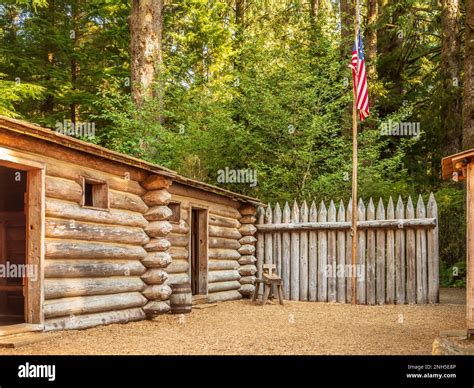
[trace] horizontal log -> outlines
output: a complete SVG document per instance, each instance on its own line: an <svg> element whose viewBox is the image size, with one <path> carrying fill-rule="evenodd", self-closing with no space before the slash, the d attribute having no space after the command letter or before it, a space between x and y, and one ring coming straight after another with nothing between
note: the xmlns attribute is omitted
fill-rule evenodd
<svg viewBox="0 0 474 388"><path fill-rule="evenodd" d="M141 184L145 189L150 190L168 189L171 185L172 183L172 179L159 175L153 174L155 175L149 175Z"/></svg>
<svg viewBox="0 0 474 388"><path fill-rule="evenodd" d="M169 274L167 281L164 283L167 284L185 283L189 282L189 279L188 274L178 273L174 274Z"/></svg>
<svg viewBox="0 0 474 388"><path fill-rule="evenodd" d="M121 209L136 212L143 214L148 211L148 206L144 202L140 196L132 193L122 192L124 191L109 190L110 208Z"/></svg>
<svg viewBox="0 0 474 388"><path fill-rule="evenodd" d="M257 240L256 237L248 235L249 236L245 236L240 239L239 242L242 245L246 245L248 244L253 245L255 244Z"/></svg>
<svg viewBox="0 0 474 388"><path fill-rule="evenodd" d="M188 247L189 243L189 237L185 235L181 235L172 233L167 236L167 238L173 247Z"/></svg>
<svg viewBox="0 0 474 388"><path fill-rule="evenodd" d="M145 229L145 232L151 237L164 237L168 235L172 230L172 226L170 222L166 221L151 221Z"/></svg>
<svg viewBox="0 0 474 388"><path fill-rule="evenodd" d="M252 284L243 284L238 290L243 296L248 297L253 295L255 290L255 286Z"/></svg>
<svg viewBox="0 0 474 388"><path fill-rule="evenodd" d="M149 252L145 258L141 260L141 263L147 268L165 268L171 263L172 259L170 254L166 252Z"/></svg>
<svg viewBox="0 0 474 388"><path fill-rule="evenodd" d="M102 260L98 259L86 260L73 260L75 259L60 260L54 259L56 260L45 260L44 274L45 278L72 278L95 277L128 276L141 276L146 270L145 266L137 260L119 260L113 261L109 259Z"/></svg>
<svg viewBox="0 0 474 388"><path fill-rule="evenodd" d="M235 290L229 290L231 291L227 291L212 293L208 295L208 302L211 303L226 301L242 299L242 295L239 291Z"/></svg>
<svg viewBox="0 0 474 388"><path fill-rule="evenodd" d="M208 274L208 282L211 283L227 281L239 280L240 279L240 275L238 271L236 270L225 270L223 271L209 271Z"/></svg>
<svg viewBox="0 0 474 388"><path fill-rule="evenodd" d="M45 331L62 330L67 330L86 329L101 325L105 325L117 323L125 323L142 320L146 318L146 316L142 308L134 308L122 310L112 311L90 314L80 315L64 318L55 318L46 320L45 325Z"/></svg>
<svg viewBox="0 0 474 388"><path fill-rule="evenodd" d="M212 248L233 249L238 249L242 246L241 245L237 240L233 239L222 238L216 237L212 237L210 238L209 239L209 247Z"/></svg>
<svg viewBox="0 0 474 388"><path fill-rule="evenodd" d="M146 190L140 185L136 179L142 179L137 175L128 167L121 167L122 173L113 174L101 171L95 166L90 168L69 163L63 163L56 159L46 158L49 162L46 166L46 175L53 176L71 180L79 182L80 177L89 178L106 181L110 189L131 193L141 196L145 194ZM42 160L46 157L42 156ZM143 174L142 170L139 174Z"/></svg>
<svg viewBox="0 0 474 388"><path fill-rule="evenodd" d="M230 218L212 214L210 214L209 217L209 224L211 225L224 227L233 228L239 228L241 225L239 221L235 218Z"/></svg>
<svg viewBox="0 0 474 388"><path fill-rule="evenodd" d="M224 291L233 290L237 290L241 288L241 284L237 281L227 281L229 282L210 283L208 286L208 293L220 292Z"/></svg>
<svg viewBox="0 0 474 388"><path fill-rule="evenodd" d="M242 255L238 261L239 264L242 265L251 264L255 264L257 260L255 256L251 255Z"/></svg>
<svg viewBox="0 0 474 388"><path fill-rule="evenodd" d="M188 260L189 256L189 252L188 252L187 248L179 247L171 247L169 250L169 252L173 260Z"/></svg>
<svg viewBox="0 0 474 388"><path fill-rule="evenodd" d="M255 215L257 211L256 207L252 205L248 204L243 204L239 209L239 211L242 216Z"/></svg>
<svg viewBox="0 0 474 388"><path fill-rule="evenodd" d="M70 278L64 279L45 279L44 284L44 289L45 299L52 299L79 296L113 294L117 294L126 292L141 291L144 289L144 284L138 277L125 276L121 277L95 278L72 279Z"/></svg>
<svg viewBox="0 0 474 388"><path fill-rule="evenodd" d="M180 220L180 222L178 223L173 223L172 226L171 232L175 234L188 234L189 230L189 226L184 220Z"/></svg>
<svg viewBox="0 0 474 388"><path fill-rule="evenodd" d="M168 250L171 246L171 244L167 236L166 238L160 237L156 238L151 238L149 242L144 246L144 249L148 252L153 252L164 251Z"/></svg>
<svg viewBox="0 0 474 388"><path fill-rule="evenodd" d="M147 254L143 247L130 245L106 243L90 242L79 240L68 240L46 239L46 258L57 259L123 259L135 259L139 260L145 258Z"/></svg>
<svg viewBox="0 0 474 388"><path fill-rule="evenodd" d="M141 277L142 280L148 285L157 285L162 284L168 279L168 275L166 271L162 269L156 268L151 268L146 271Z"/></svg>
<svg viewBox="0 0 474 388"><path fill-rule="evenodd" d="M87 223L73 220L57 219L47 218L45 224L45 231L46 237L65 239L71 239L108 242L119 242L123 244L142 245L149 242L149 238L142 228L136 227Z"/></svg>
<svg viewBox="0 0 474 388"><path fill-rule="evenodd" d="M212 237L220 237L225 238L234 239L239 240L242 236L239 231L235 228L229 228L210 225L209 228L209 236Z"/></svg>
<svg viewBox="0 0 474 388"><path fill-rule="evenodd" d="M257 278L255 277L257 276L242 276L240 279L240 284L255 284Z"/></svg>
<svg viewBox="0 0 474 388"><path fill-rule="evenodd" d="M143 310L148 318L152 318L157 316L158 315L164 314L170 311L170 304L164 301L149 301L143 308Z"/></svg>
<svg viewBox="0 0 474 388"><path fill-rule="evenodd" d="M238 262L233 260L209 260L208 263L208 269L211 270L238 270L240 266Z"/></svg>
<svg viewBox="0 0 474 388"><path fill-rule="evenodd" d="M257 229L254 225L250 224L244 224L239 228L239 232L240 232L242 236L250 236L254 235L257 231Z"/></svg>
<svg viewBox="0 0 474 388"><path fill-rule="evenodd" d="M46 216L48 217L59 218L78 221L84 221L93 223L110 224L145 228L148 224L148 221L141 214L124 210L112 209L108 211L102 211L94 209L90 209L84 208L75 203L62 201L56 199L46 198Z"/></svg>
<svg viewBox="0 0 474 388"><path fill-rule="evenodd" d="M45 193L46 197L60 199L78 203L79 204L81 202L83 194L81 185L74 181L62 178L54 177L50 176L46 176L45 181Z"/></svg>
<svg viewBox="0 0 474 388"><path fill-rule="evenodd" d="M144 213L144 217L149 221L159 221L168 220L173 214L172 210L167 206L152 206L154 207L149 208L149 210Z"/></svg>
<svg viewBox="0 0 474 388"><path fill-rule="evenodd" d="M106 295L101 295L74 297L48 300L44 302L44 315L46 319L66 316L87 314L100 312L126 309L136 307L142 307L147 303L147 299L139 292L129 292L131 293L126 293Z"/></svg>
<svg viewBox="0 0 474 388"><path fill-rule="evenodd" d="M238 250L240 254L245 255L252 255L255 253L256 249L254 245L246 244L248 245L242 245Z"/></svg>
<svg viewBox="0 0 474 388"><path fill-rule="evenodd" d="M242 265L239 270L239 274L242 276L252 276L256 274L257 272L257 267L254 265Z"/></svg>
<svg viewBox="0 0 474 388"><path fill-rule="evenodd" d="M142 197L143 200L149 207L161 205L168 205L171 199L171 195L167 190L163 189L159 190L155 190L149 191Z"/></svg>
<svg viewBox="0 0 474 388"><path fill-rule="evenodd" d="M189 269L189 265L188 261L184 260L175 260L173 259L172 263L167 267L166 271L170 274L182 273L187 274Z"/></svg>
<svg viewBox="0 0 474 388"><path fill-rule="evenodd" d="M241 257L240 253L236 250L230 249L223 249L209 248L208 254L208 258L210 259L221 260L237 260Z"/></svg>
<svg viewBox="0 0 474 388"><path fill-rule="evenodd" d="M167 285L162 284L164 285L155 285L147 286L142 293L149 300L156 300L163 301L168 300L172 292L171 288Z"/></svg>
<svg viewBox="0 0 474 388"><path fill-rule="evenodd" d="M256 222L256 217L253 215L248 215L239 219L239 222L242 224L255 224Z"/></svg>
<svg viewBox="0 0 474 388"><path fill-rule="evenodd" d="M273 224L261 224L257 225L259 231L262 232L289 231L306 230L350 230L351 226L351 222L305 222L303 223ZM433 218L418 219L383 220L358 221L357 226L360 229L381 229L379 228L392 229L419 228L432 228L436 226L436 219Z"/></svg>

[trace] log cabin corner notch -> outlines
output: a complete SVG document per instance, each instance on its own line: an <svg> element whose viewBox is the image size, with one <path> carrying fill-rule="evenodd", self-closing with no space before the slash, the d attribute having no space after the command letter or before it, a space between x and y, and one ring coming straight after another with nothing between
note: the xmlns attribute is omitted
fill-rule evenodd
<svg viewBox="0 0 474 388"><path fill-rule="evenodd" d="M125 322L154 317L169 310L170 284L182 282L194 283L193 292L211 302L239 299L252 293L255 281L255 221L256 207L262 204L256 199L181 176L171 170L24 122L0 116L0 150L6 155L15 155L17 164L27 169L35 194L27 204L32 209L28 224L33 230L26 239L32 257L28 262L38 262L41 274L35 286L27 284L25 302L24 322L43 323L46 330L74 329L91 327L102 324ZM9 241L0 241L0 245L7 246Z"/></svg>
<svg viewBox="0 0 474 388"><path fill-rule="evenodd" d="M453 179L456 181L466 181L467 195L466 211L467 223L467 251L466 264L467 268L466 297L466 310L467 332L471 338L474 334L474 149L473 149L443 158L442 163L442 174L444 179Z"/></svg>

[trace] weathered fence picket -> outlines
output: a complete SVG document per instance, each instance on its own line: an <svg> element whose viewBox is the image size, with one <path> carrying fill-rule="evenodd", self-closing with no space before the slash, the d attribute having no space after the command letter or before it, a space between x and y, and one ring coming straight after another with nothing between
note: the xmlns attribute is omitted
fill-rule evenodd
<svg viewBox="0 0 474 388"><path fill-rule="evenodd" d="M366 207L362 198L358 202L358 247L355 270L357 275L356 288L356 301L360 304L414 304L437 303L439 299L439 249L437 219L437 204L432 193L426 206L420 194L414 207L412 199L408 198L405 206L400 196L395 207L391 196L386 207L380 198L376 207L371 197ZM350 303L352 298L352 250L351 221L352 203L350 199L347 208L341 200L337 208L334 202L330 200L328 208L322 200L318 208L313 200L309 208L304 200L300 207L295 200L291 208L287 202L281 211L280 203L257 209L257 264L258 276L262 275L263 263L274 264L283 281L284 298L293 300Z"/></svg>

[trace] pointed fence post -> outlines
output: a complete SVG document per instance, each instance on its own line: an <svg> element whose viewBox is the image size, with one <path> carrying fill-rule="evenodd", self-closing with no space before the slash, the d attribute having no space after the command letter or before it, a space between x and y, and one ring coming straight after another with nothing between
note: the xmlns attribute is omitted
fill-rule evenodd
<svg viewBox="0 0 474 388"><path fill-rule="evenodd" d="M366 285L367 281L366 276L366 230L362 229L358 229L358 246L357 269L358 276L357 281L357 293L356 302L359 304L366 304ZM364 221L366 218L366 208L364 203L360 197L358 204L358 221Z"/></svg>
<svg viewBox="0 0 474 388"><path fill-rule="evenodd" d="M385 303L385 269L386 265L385 246L385 230L378 228L376 234L376 277L376 300L377 304L381 305ZM376 220L385 220L385 210L382 198L380 198L377 206L376 215Z"/></svg>
<svg viewBox="0 0 474 388"><path fill-rule="evenodd" d="M345 232L346 238L346 254L345 259L346 265L345 269L346 269L345 273L346 277L346 303L351 303L352 301L352 258L352 238L349 230ZM352 199L350 199L347 206L346 211L346 222L351 222L352 218Z"/></svg>
<svg viewBox="0 0 474 388"><path fill-rule="evenodd" d="M427 206L427 218L436 218L436 224L435 228L429 229L427 234L428 256L428 303L439 303L439 251L438 228L438 210L436 201L433 193L431 193L429 199Z"/></svg>
<svg viewBox="0 0 474 388"><path fill-rule="evenodd" d="M367 304L371 305L375 304L376 292L375 276L376 258L376 234L374 229L370 228L367 232L367 248L366 271L366 296ZM367 208L367 220L371 221L375 220L375 210L374 203L371 197Z"/></svg>
<svg viewBox="0 0 474 388"><path fill-rule="evenodd" d="M290 298L290 269L291 247L291 238L289 232L282 232L282 272L283 292L285 300ZM289 224L291 219L291 211L287 201L284 206L282 220L284 224Z"/></svg>
<svg viewBox="0 0 474 388"><path fill-rule="evenodd" d="M416 304L416 249L415 230L412 228L408 228L406 235L406 271L407 275L406 280L406 299L408 304ZM406 211L406 215L407 219L411 219L415 218L415 211L411 197L410 195L407 202Z"/></svg>
<svg viewBox="0 0 474 388"><path fill-rule="evenodd" d="M328 233L328 267L329 271L328 276L328 302L336 302L337 298L337 255L336 257L337 249L337 241L336 237L337 235L335 230L330 230ZM336 223L336 210L334 202L331 200L328 210L328 222Z"/></svg>
<svg viewBox="0 0 474 388"><path fill-rule="evenodd" d="M346 303L346 284L347 276L345 259L346 251L346 239L345 232L341 230L338 230L337 235L337 301L340 303ZM341 199L339 206L337 218L337 222L344 222L346 214L345 213L345 209L343 201Z"/></svg>
<svg viewBox="0 0 474 388"><path fill-rule="evenodd" d="M291 234L291 253L290 276L290 300L299 300L299 250L300 246L299 237L299 232L294 230ZM291 222L295 224L299 223L300 216L299 211L298 205L296 201L294 201L291 217Z"/></svg>
<svg viewBox="0 0 474 388"><path fill-rule="evenodd" d="M323 230L318 232L318 294L318 301L327 301L327 260L327 231ZM327 210L323 200L320 206L318 217L318 222L327 222Z"/></svg>
<svg viewBox="0 0 474 388"><path fill-rule="evenodd" d="M417 304L426 304L428 299L427 294L427 257L426 234L426 230L422 228L418 228L416 231L416 270ZM419 195L416 207L416 218L420 218L422 219L426 218L426 209L421 195Z"/></svg>
<svg viewBox="0 0 474 388"><path fill-rule="evenodd" d="M299 277L300 288L299 295L299 299L302 301L308 301L308 253L309 255L308 246L308 231L300 231L300 255L299 266L300 270ZM300 222L308 222L309 220L308 207L306 201L304 201L301 207L300 218Z"/></svg>
<svg viewBox="0 0 474 388"><path fill-rule="evenodd" d="M308 297L309 301L317 301L317 275L318 277L317 268L317 248L318 250L317 232L313 230L309 231L309 247L308 270ZM315 202L313 201L310 208L309 217L309 222L317 222L317 208Z"/></svg>
<svg viewBox="0 0 474 388"><path fill-rule="evenodd" d="M263 265L264 261L265 251L265 233L259 231L257 234L257 277L262 278ZM261 225L264 224L265 210L263 207L259 207L257 211L257 225ZM259 295L263 295L263 287L259 287Z"/></svg>
<svg viewBox="0 0 474 388"><path fill-rule="evenodd" d="M405 304L405 229L399 228L396 232L395 258L396 258L395 268L396 276L396 304ZM398 220L404 219L405 215L403 201L399 195L397 203L395 215Z"/></svg>
<svg viewBox="0 0 474 388"><path fill-rule="evenodd" d="M395 303L395 239L395 231L392 229L388 229L386 236L386 250L387 248L386 257L386 303L391 304ZM393 201L391 196L390 196L387 208L387 219L391 220L395 219L395 213Z"/></svg>

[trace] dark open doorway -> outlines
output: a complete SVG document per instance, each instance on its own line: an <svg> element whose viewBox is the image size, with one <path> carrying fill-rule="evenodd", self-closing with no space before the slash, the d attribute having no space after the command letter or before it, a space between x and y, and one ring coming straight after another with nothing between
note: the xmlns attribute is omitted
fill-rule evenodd
<svg viewBox="0 0 474 388"><path fill-rule="evenodd" d="M190 273L192 293L194 295L206 295L207 293L208 249L208 233L207 210L203 209L191 208L191 273Z"/></svg>
<svg viewBox="0 0 474 388"><path fill-rule="evenodd" d="M27 172L0 166L0 325L25 322L24 276L27 252L26 239L26 222L25 201L27 189Z"/></svg>

